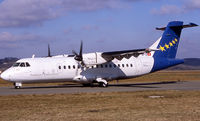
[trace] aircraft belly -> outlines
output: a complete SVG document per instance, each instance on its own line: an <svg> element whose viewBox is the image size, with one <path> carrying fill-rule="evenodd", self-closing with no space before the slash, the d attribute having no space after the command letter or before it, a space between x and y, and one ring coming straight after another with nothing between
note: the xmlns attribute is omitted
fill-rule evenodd
<svg viewBox="0 0 200 121"><path fill-rule="evenodd" d="M107 68L101 68L99 69L89 69L81 72L80 75L87 76L89 76L91 79L95 80L97 78L101 78L112 79L117 78L119 74L117 69Z"/></svg>

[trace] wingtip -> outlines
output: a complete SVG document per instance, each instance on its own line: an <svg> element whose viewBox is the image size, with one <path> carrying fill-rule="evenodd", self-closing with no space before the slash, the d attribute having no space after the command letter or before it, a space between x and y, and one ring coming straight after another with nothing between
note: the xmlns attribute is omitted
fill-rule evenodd
<svg viewBox="0 0 200 121"><path fill-rule="evenodd" d="M191 26L200 26L194 23L190 23Z"/></svg>

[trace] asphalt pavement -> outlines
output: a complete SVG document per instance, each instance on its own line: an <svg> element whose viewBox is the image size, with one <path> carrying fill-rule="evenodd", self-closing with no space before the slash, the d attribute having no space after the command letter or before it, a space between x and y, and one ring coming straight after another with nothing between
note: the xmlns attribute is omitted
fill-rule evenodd
<svg viewBox="0 0 200 121"><path fill-rule="evenodd" d="M14 89L14 87L0 87L0 94L1 96L6 95L20 95L39 94L69 94L84 93L88 93L107 92L132 92L137 91L156 90L200 90L200 81L184 81L176 82L172 81L170 82L166 82L146 83L142 83L122 84L110 84L107 88L97 87L99 86L87 87L83 87L82 85L76 84L57 85L55 86L25 86L20 89Z"/></svg>

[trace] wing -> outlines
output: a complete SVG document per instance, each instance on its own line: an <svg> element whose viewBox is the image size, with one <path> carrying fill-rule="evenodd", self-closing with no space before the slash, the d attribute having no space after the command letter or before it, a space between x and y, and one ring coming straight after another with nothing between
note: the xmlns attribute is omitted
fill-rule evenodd
<svg viewBox="0 0 200 121"><path fill-rule="evenodd" d="M124 59L122 58L127 58L128 59L132 56L137 57L141 54L148 53L152 51L156 51L158 49L152 50L154 49L138 49L134 50L130 50L118 51L108 52L104 52L102 53L102 57L108 60L111 60L115 58L119 60Z"/></svg>

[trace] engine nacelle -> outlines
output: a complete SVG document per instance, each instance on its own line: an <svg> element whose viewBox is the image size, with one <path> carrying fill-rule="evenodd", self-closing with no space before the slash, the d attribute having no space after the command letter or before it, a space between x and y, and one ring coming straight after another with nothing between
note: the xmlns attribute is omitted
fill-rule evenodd
<svg viewBox="0 0 200 121"><path fill-rule="evenodd" d="M74 76L73 80L81 83L85 83L92 82L95 78L91 76L88 76L80 75L75 77Z"/></svg>
<svg viewBox="0 0 200 121"><path fill-rule="evenodd" d="M112 60L113 59L106 59L101 56L103 54L99 52L95 52L97 53L93 53L83 54L83 60L85 65L87 66L91 66L105 63Z"/></svg>

